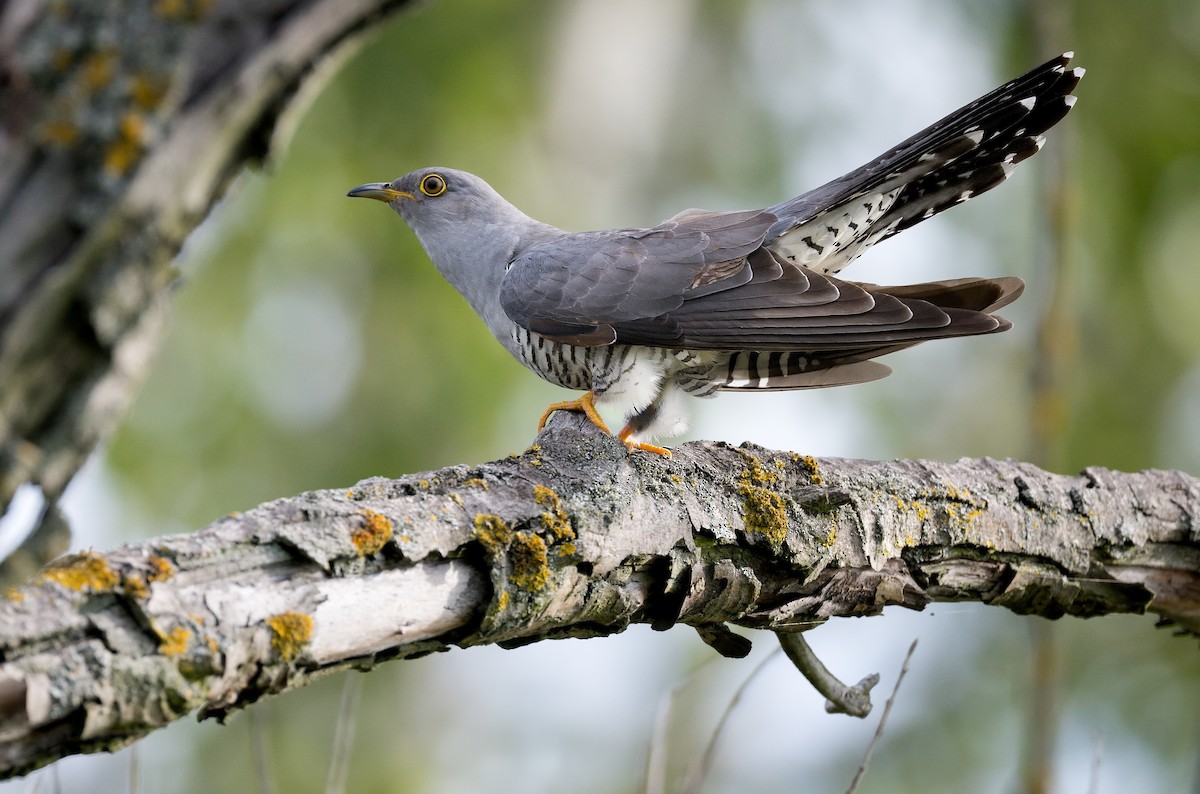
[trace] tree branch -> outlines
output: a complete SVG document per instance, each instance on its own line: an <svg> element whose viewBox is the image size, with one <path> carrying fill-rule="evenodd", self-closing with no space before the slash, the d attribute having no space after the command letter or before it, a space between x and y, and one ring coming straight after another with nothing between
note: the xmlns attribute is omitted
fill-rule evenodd
<svg viewBox="0 0 1200 794"><path fill-rule="evenodd" d="M682 622L720 639L725 623L777 631L797 631L829 617L875 615L891 604L920 609L930 602L974 600L1048 618L1149 611L1189 632L1200 630L1200 480L1178 472L1148 471L1129 475L1095 468L1073 477L1049 474L1023 462L963 459L956 463L823 459L701 441L680 446L670 460L635 454L573 414L558 413L529 451L500 461L302 494L227 517L200 531L68 558L47 569L0 607L0 771L12 776L71 753L112 749L198 708L202 717L220 716L332 670L488 643L511 647L546 639L609 635L637 621L663 629Z"/></svg>
<svg viewBox="0 0 1200 794"><path fill-rule="evenodd" d="M326 56L345 53L356 32L403 4L403 0L293 0L111 4L89 0L24 0L0 5L0 515L21 483L36 483L52 506L97 443L114 429L144 376L161 336L174 255L245 164L262 159L289 131L295 97L333 72L313 68ZM27 552L62 548L34 543Z"/></svg>

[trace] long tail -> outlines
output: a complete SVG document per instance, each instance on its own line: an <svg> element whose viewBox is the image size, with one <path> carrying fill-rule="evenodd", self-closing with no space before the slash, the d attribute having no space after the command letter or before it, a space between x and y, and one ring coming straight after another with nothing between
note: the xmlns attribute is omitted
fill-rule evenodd
<svg viewBox="0 0 1200 794"><path fill-rule="evenodd" d="M767 235L766 245L795 263L826 272L836 272L875 243L1001 184L1017 164L1037 152L1044 143L1044 133L1066 115L1077 99L1071 94L1085 72L1083 68L1066 69L1074 53L1067 52L964 106L861 167L803 195L771 208L780 219Z"/></svg>

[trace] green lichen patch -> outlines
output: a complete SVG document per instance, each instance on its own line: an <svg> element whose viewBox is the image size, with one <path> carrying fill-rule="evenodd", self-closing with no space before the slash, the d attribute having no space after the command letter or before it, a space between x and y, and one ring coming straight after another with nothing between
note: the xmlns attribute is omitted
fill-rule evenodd
<svg viewBox="0 0 1200 794"><path fill-rule="evenodd" d="M379 552L392 537L393 533L393 523L389 518L375 511L365 509L359 511L360 523L351 530L351 540L359 556L371 555Z"/></svg>
<svg viewBox="0 0 1200 794"><path fill-rule="evenodd" d="M314 622L311 616L302 613L286 612L267 617L266 622L272 633L272 645L283 660L290 661L298 656L312 637L313 627Z"/></svg>
<svg viewBox="0 0 1200 794"><path fill-rule="evenodd" d="M41 580L55 583L74 591L107 592L112 590L120 583L120 578L102 555L90 551L66 557L47 566L40 575Z"/></svg>

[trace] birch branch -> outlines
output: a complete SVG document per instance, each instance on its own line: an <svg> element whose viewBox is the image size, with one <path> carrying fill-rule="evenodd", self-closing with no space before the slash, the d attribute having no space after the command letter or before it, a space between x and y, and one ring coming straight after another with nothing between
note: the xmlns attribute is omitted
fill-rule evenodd
<svg viewBox="0 0 1200 794"><path fill-rule="evenodd" d="M21 484L36 484L49 504L25 556L47 561L66 544L53 504L98 442L114 429L144 376L161 337L174 255L244 165L264 159L286 140L302 105L334 70L317 67L347 54L363 30L403 4L405 0L246 0L110 3L87 0L15 0L0 4L0 515ZM0 568L0 581L12 581L21 571Z"/></svg>
<svg viewBox="0 0 1200 794"><path fill-rule="evenodd" d="M558 413L530 450L504 460L302 494L225 517L203 530L62 559L0 603L0 775L21 774L67 754L114 749L197 709L201 718L218 717L331 671L487 643L513 647L546 639L610 635L637 621L661 629L688 623L720 651L743 654L745 639L728 631L726 624L785 632L801 630L830 617L875 615L891 604L920 609L932 601L978 601L1048 618L1149 611L1191 633L1200 630L1200 480L1179 472L1120 473L1094 467L1077 476L1054 475L1014 460L964 459L954 463L825 459L710 442L682 444L671 459L627 454L623 446L575 415Z"/></svg>

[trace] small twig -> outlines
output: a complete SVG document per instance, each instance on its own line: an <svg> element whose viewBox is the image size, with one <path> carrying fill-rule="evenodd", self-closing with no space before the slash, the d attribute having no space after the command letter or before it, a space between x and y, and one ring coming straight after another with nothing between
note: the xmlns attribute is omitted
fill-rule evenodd
<svg viewBox="0 0 1200 794"><path fill-rule="evenodd" d="M909 664L917 646L918 642L915 638L907 652L892 691L886 702L875 732L846 794L854 794L864 776L875 748L882 736L886 722L902 682L908 672Z"/></svg>
<svg viewBox="0 0 1200 794"><path fill-rule="evenodd" d="M346 783L350 769L350 760L352 753L358 707L362 690L362 676L352 673L347 673L342 692L334 735L331 760L325 790L327 794L343 794L346 790Z"/></svg>
<svg viewBox="0 0 1200 794"><path fill-rule="evenodd" d="M680 692L703 670L715 661L720 656L709 656L662 696L657 707L646 767L644 789L645 794L664 794L667 790L667 748L668 735L674 704Z"/></svg>
<svg viewBox="0 0 1200 794"><path fill-rule="evenodd" d="M734 692L712 732L707 745L686 777L682 792L692 794L699 791L710 770L717 743L729 718L751 682L755 680L768 663L773 660L780 649L775 649L755 667Z"/></svg>
<svg viewBox="0 0 1200 794"><path fill-rule="evenodd" d="M252 753L259 794L274 794L275 790L271 776L269 760L265 742L265 733L260 714L263 704L259 704L258 708L249 709L249 728L251 735Z"/></svg>
<svg viewBox="0 0 1200 794"><path fill-rule="evenodd" d="M777 632L781 646L788 657L812 685L827 698L826 709L827 713L842 713L864 719L871 711L870 690L879 682L879 673L874 673L865 677L852 687L848 687L832 674L817 657L800 633Z"/></svg>
<svg viewBox="0 0 1200 794"><path fill-rule="evenodd" d="M128 794L137 794L139 786L139 760L138 753L140 745L135 744L130 748L128 768L128 784L127 788Z"/></svg>
<svg viewBox="0 0 1200 794"><path fill-rule="evenodd" d="M1104 736L1102 732L1097 732L1093 745L1092 762L1087 790L1088 794L1097 794L1100 789L1100 779L1104 748ZM1197 790L1193 786L1193 791Z"/></svg>

